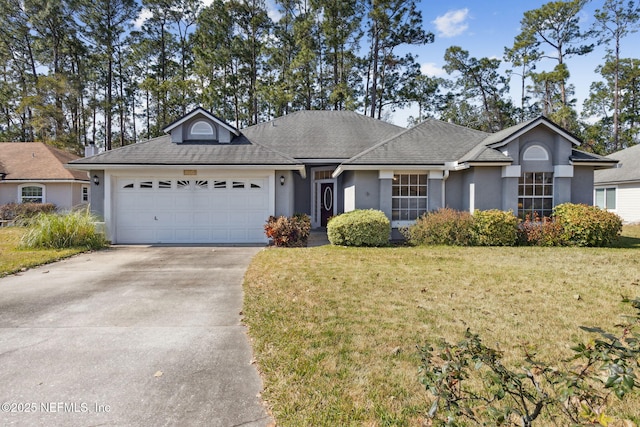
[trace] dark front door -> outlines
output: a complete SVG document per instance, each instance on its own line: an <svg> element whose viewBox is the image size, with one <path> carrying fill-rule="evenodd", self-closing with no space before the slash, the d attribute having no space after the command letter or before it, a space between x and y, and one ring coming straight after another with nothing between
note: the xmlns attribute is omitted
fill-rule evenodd
<svg viewBox="0 0 640 427"><path fill-rule="evenodd" d="M322 227L326 227L329 218L334 215L334 183L321 183L320 188L320 224Z"/></svg>

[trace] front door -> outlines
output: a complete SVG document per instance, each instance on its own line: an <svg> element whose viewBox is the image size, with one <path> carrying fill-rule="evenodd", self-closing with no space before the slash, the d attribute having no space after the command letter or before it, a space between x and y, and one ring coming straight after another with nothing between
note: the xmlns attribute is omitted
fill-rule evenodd
<svg viewBox="0 0 640 427"><path fill-rule="evenodd" d="M329 218L334 215L334 185L331 181L326 183L321 183L320 188L320 227L326 227Z"/></svg>

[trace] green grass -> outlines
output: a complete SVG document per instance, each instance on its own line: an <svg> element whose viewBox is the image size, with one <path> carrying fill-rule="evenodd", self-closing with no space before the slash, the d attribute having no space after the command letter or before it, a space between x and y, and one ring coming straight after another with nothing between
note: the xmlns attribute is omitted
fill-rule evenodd
<svg viewBox="0 0 640 427"><path fill-rule="evenodd" d="M571 344L591 338L579 326L600 326L611 331L622 313L633 313L632 308L621 302L622 297L640 297L640 227L625 227L625 238L617 249L581 248L494 247L484 248L442 247L346 248L329 246L300 249L267 249L255 257L245 277L244 315L264 384L263 396L279 426L422 425L429 407L430 397L419 382L418 368L420 361L417 346L444 338L454 342L460 340L467 327L480 334L487 345L497 346L504 351L507 364L520 360L522 345L536 345L541 359L557 361L569 356ZM637 395L613 407L614 413L625 418L640 414L640 399Z"/></svg>
<svg viewBox="0 0 640 427"><path fill-rule="evenodd" d="M24 269L52 262L86 251L86 248L58 249L19 249L18 246L23 235L27 232L27 228L17 227L2 227L0 230L0 277L20 271Z"/></svg>

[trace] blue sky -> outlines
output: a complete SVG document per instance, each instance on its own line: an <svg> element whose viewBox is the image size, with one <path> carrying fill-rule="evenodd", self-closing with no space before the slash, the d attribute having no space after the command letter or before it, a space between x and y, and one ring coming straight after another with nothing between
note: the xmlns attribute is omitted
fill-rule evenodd
<svg viewBox="0 0 640 427"><path fill-rule="evenodd" d="M469 52L472 57L488 57L502 59L505 46L512 46L514 38L520 31L520 23L525 11L539 8L548 1L528 0L494 0L490 1L452 0L444 1L422 0L420 4L425 28L435 34L435 43L423 46L411 47L411 51L417 54L423 73L433 76L448 77L442 69L444 62L444 53L448 47L456 45ZM599 75L594 71L598 64L602 64L605 53L605 46L599 46L591 53L582 57L571 57L566 61L571 75L569 82L575 86L578 111L581 111L584 99L588 97L591 82L599 80ZM622 57L637 57L640 34L634 33L623 39L621 53ZM594 24L594 11L602 6L604 0L592 0L579 16L585 29ZM511 83L511 93L515 103L520 97L520 81L515 75ZM393 120L397 125L406 125L406 118L413 112L404 110L395 114ZM557 63L547 58L538 65L538 70L551 69ZM507 69L509 64L503 64L503 69Z"/></svg>

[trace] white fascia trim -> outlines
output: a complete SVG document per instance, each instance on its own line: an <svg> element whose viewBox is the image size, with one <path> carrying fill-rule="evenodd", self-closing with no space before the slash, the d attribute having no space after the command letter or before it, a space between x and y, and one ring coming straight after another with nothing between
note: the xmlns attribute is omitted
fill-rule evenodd
<svg viewBox="0 0 640 427"><path fill-rule="evenodd" d="M148 165L136 164L127 165L119 164L83 164L81 165L66 165L68 169L85 171L100 170L113 170L152 169L185 169L216 170L224 169L237 170L245 169L254 170L297 170L303 172L305 171L305 165L279 165L275 164L253 165L231 165L221 164L217 165L183 164L152 164Z"/></svg>
<svg viewBox="0 0 640 427"><path fill-rule="evenodd" d="M332 164L339 164L344 162L348 160L347 158L304 158L292 157L296 160L306 164L319 164L323 165Z"/></svg>
<svg viewBox="0 0 640 427"><path fill-rule="evenodd" d="M340 165L332 175L335 178L347 170L384 171L419 171L442 170L447 168L443 165Z"/></svg>
<svg viewBox="0 0 640 427"><path fill-rule="evenodd" d="M611 168L615 168L618 163L616 162L601 162L579 161L570 161L570 164L574 166L590 166L599 167L605 169Z"/></svg>
<svg viewBox="0 0 640 427"><path fill-rule="evenodd" d="M484 166L489 167L493 167L500 166L501 167L513 165L511 161L508 162L466 162L465 164L469 167L482 167Z"/></svg>

